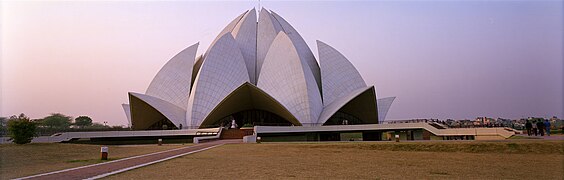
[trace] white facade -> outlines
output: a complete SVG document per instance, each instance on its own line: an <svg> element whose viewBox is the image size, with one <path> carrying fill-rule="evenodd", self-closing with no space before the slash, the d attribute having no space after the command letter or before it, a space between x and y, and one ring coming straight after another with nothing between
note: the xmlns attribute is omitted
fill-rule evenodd
<svg viewBox="0 0 564 180"><path fill-rule="evenodd" d="M311 50L297 30L278 14L261 8L258 19L255 9L244 12L228 24L213 41L205 53L197 56L197 44L191 46L182 51L165 64L152 81L145 94L130 93L130 103L122 105L134 129L140 129L159 126L167 121L177 126L182 124L184 128L202 128L204 119L208 125L220 120L225 115L238 108L218 108L225 100L232 96L246 96L233 92L246 83L266 94L258 100L245 101L245 108L261 104L269 107L254 107L255 110L277 114L293 125L312 126L319 126L323 125L338 112L362 119L360 123L377 123L379 119L383 119L393 100L377 101L385 106L380 107L375 98L375 90L373 86L368 87L354 66L340 53L334 48L318 40L320 65ZM241 91L241 93L254 92L256 97L256 91ZM276 107L269 108L273 103Z"/></svg>

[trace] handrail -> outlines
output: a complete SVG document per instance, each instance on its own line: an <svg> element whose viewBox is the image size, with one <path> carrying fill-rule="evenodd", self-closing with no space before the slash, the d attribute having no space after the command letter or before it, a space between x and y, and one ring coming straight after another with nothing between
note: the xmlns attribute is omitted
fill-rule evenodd
<svg viewBox="0 0 564 180"><path fill-rule="evenodd" d="M51 136L37 137L42 139L47 142L62 142L69 141L73 139L90 138L120 137L134 137L157 136L186 136L186 135L190 136L197 135L198 131L203 136L207 131L208 135L216 135L220 128L210 128L208 129L193 129L171 130L159 130L137 131L103 131L81 132L69 132L59 133Z"/></svg>
<svg viewBox="0 0 564 180"><path fill-rule="evenodd" d="M194 144L198 144L203 140L207 140L220 139L223 128L224 127L220 127L218 132L217 134L213 136L209 136L195 137L193 138L193 142Z"/></svg>
<svg viewBox="0 0 564 180"><path fill-rule="evenodd" d="M387 130L410 129L424 129L437 136L463 136L467 135L474 136L500 136L506 138L508 138L515 134L514 132L508 131L502 128L455 128L439 129L427 123L399 123L397 124L377 124L355 125L341 125L321 126L301 127L303 126L289 127L277 127L259 126L255 126L255 133L261 133L265 131L272 133L278 132L279 133L285 132L328 131L352 131L372 129L377 130Z"/></svg>

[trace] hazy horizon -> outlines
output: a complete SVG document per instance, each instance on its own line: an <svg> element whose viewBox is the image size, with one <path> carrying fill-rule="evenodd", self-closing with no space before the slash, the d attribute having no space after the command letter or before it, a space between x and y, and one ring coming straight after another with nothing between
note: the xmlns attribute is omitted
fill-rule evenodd
<svg viewBox="0 0 564 180"><path fill-rule="evenodd" d="M458 119L473 119L479 116L512 118L564 116L563 75L563 1L399 1L351 2L327 1L303 2L279 2L261 1L261 6L276 12L289 22L302 35L317 58L316 40L320 40L336 48L354 64L368 85L375 85L378 98L397 96L387 116L388 120L421 118ZM0 95L0 116L4 117L24 113L32 118L41 118L53 113L61 113L75 117L82 115L90 116L96 122L108 121L111 126L128 124L121 103L128 103L127 92L144 93L150 82L161 67L177 53L188 46L200 42L198 54L202 54L220 31L232 20L246 10L258 7L256 1L216 2L189 1L185 2L65 2L61 1L37 2L1 1Z"/></svg>

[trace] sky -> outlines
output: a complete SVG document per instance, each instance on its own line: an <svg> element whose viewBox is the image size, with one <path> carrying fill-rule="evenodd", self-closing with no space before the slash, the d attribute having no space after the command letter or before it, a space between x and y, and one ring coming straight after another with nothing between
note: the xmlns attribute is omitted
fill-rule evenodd
<svg viewBox="0 0 564 180"><path fill-rule="evenodd" d="M375 85L378 98L397 96L388 114L387 120L400 120L417 118L462 119L473 119L480 116L511 118L564 116L563 77L563 1L535 1L265 1L261 1L260 6L277 12L298 30L318 58L315 40L320 40L336 48L354 64L368 85ZM32 118L41 118L57 112L76 117L82 115L90 116L96 122L107 122L111 125L126 125L127 119L120 104L128 102L127 92L144 92L160 68L177 53L190 45L200 42L198 54L203 53L218 33L231 21L246 10L259 7L257 1L80 1L0 1L0 47L0 116L4 117L24 113Z"/></svg>

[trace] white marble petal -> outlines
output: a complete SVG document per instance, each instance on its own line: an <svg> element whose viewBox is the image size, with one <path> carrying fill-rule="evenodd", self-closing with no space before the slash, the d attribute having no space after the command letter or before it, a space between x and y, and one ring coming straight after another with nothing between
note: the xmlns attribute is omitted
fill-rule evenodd
<svg viewBox="0 0 564 180"><path fill-rule="evenodd" d="M179 127L179 125L184 123L185 122L185 118L186 112L184 109L164 100L148 95L137 93L130 92L129 94L141 100L149 105L158 111L174 124L175 126Z"/></svg>
<svg viewBox="0 0 564 180"><path fill-rule="evenodd" d="M130 105L128 104L122 104L122 108L123 108L128 121L128 127L131 127L131 116Z"/></svg>
<svg viewBox="0 0 564 180"><path fill-rule="evenodd" d="M225 35L225 34L230 33L233 31L233 30L237 25L243 17L249 11L245 11L245 12L241 14L233 20L225 27L224 28L216 37L212 42L204 55L204 56L208 56L207 55L211 49L219 39Z"/></svg>
<svg viewBox="0 0 564 180"><path fill-rule="evenodd" d="M305 61L301 60L295 47L289 37L283 32L279 32L272 44L266 56L258 82L257 86L276 99L294 115L302 125L307 126L317 125L317 121L323 107L320 94L314 77L310 69Z"/></svg>
<svg viewBox="0 0 564 180"><path fill-rule="evenodd" d="M256 84L256 77L255 79L256 74L255 69L256 69L257 37L257 23L256 12L254 8L247 12L237 24L233 29L232 34L240 49L244 59L248 72L251 83Z"/></svg>
<svg viewBox="0 0 564 180"><path fill-rule="evenodd" d="M260 11L258 22L257 37L257 51L256 78L260 77L260 74L264 60L272 43L280 31L282 31L282 28L278 22L272 16L266 9L262 8Z"/></svg>
<svg viewBox="0 0 564 180"><path fill-rule="evenodd" d="M193 63L199 43L197 43L185 49L176 55L164 65L151 82L145 94L156 97L171 103L186 110L190 90L192 73Z"/></svg>
<svg viewBox="0 0 564 180"><path fill-rule="evenodd" d="M396 97L387 97L385 98L377 99L377 106L378 110L379 122L384 122L387 114L392 104Z"/></svg>
<svg viewBox="0 0 564 180"><path fill-rule="evenodd" d="M281 26L283 30L288 36L292 41L302 61L305 61L313 74L313 75L320 90L321 90L321 77L320 68L311 50L305 41L297 31L297 30L292 27L287 21L277 14L271 10L272 17L273 16Z"/></svg>
<svg viewBox="0 0 564 180"><path fill-rule="evenodd" d="M198 128L201 123L214 107L216 107L225 97L242 84L250 80L248 74L243 56L237 45L237 43L230 33L228 33L217 40L217 42L210 49L208 54L205 58L198 74L196 77L190 96L186 113L188 128Z"/></svg>
<svg viewBox="0 0 564 180"><path fill-rule="evenodd" d="M364 81L359 73L353 65L342 54L332 47L318 40L317 43L321 68L322 84L323 100L324 106L331 104L334 100L344 96L348 95L355 90L367 87L366 83Z"/></svg>

